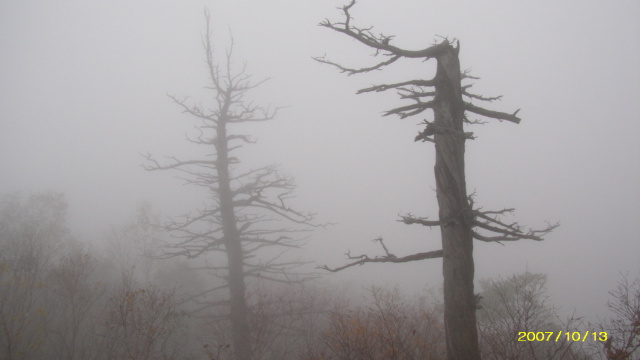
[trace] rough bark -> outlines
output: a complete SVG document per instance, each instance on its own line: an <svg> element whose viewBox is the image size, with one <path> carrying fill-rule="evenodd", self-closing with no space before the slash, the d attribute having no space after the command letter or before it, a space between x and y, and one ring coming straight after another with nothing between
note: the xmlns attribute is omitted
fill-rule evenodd
<svg viewBox="0 0 640 360"><path fill-rule="evenodd" d="M450 46L437 57L437 66L434 105L434 124L438 129L434 135L436 154L435 173L443 255L444 299L444 316L448 359L465 360L480 359L475 315L473 243L471 224L466 215L468 210L468 198L466 188L464 155L465 151L465 138L463 134L464 108L461 94L460 69L457 49Z"/></svg>
<svg viewBox="0 0 640 360"><path fill-rule="evenodd" d="M217 134L215 144L217 155L216 167L218 178L218 193L220 204L220 212L223 234L223 241L228 261L228 282L230 294L230 315L232 331L232 341L235 360L251 360L251 337L248 322L248 310L246 298L245 279L243 264L243 253L240 235L237 224L230 179L229 158L229 147L227 135L227 120L225 116L221 116L217 124ZM224 107L221 113L225 114L229 111Z"/></svg>

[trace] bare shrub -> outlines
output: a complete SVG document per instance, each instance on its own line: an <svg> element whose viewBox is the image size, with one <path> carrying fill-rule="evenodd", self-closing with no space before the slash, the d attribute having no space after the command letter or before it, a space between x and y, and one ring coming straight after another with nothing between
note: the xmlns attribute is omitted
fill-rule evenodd
<svg viewBox="0 0 640 360"><path fill-rule="evenodd" d="M612 298L608 303L608 306L610 315L608 319L602 322L599 326L608 333L608 339L604 344L604 351L607 360L625 360L632 359L635 353L637 359L640 353L640 275L630 281L628 275L623 275L619 281L615 289L609 292Z"/></svg>
<svg viewBox="0 0 640 360"><path fill-rule="evenodd" d="M441 314L433 309L427 307L424 301L408 301L402 298L397 291L387 291L377 288L370 289L371 301L368 306L347 310L343 309L332 311L329 315L328 329L322 334L320 341L324 344L324 348L308 354L308 359L358 360L363 359L378 360L413 359L417 360L446 359L446 349L444 339L444 331Z"/></svg>
<svg viewBox="0 0 640 360"><path fill-rule="evenodd" d="M580 319L572 317L566 320L561 320L557 314L556 309L550 304L546 289L547 275L524 272L504 279L500 278L496 280L480 280L483 289L481 307L478 311L478 326L481 350L483 359L524 359L589 359L581 348L582 343L562 341L518 341L518 332L554 332L578 329L581 325Z"/></svg>
<svg viewBox="0 0 640 360"><path fill-rule="evenodd" d="M153 285L139 286L133 281L130 274L124 273L121 285L115 291L108 303L104 313L105 317L102 330L99 335L101 339L100 343L104 359L129 359L133 360L186 358L185 329L185 315L178 307L174 292L160 289Z"/></svg>
<svg viewBox="0 0 640 360"><path fill-rule="evenodd" d="M254 360L267 360L272 359L289 360L296 360L308 352L309 348L317 344L320 335L325 328L326 318L333 299L330 292L316 286L297 284L267 284L263 282L257 282L251 285L251 290L248 294L249 308L250 312L248 318L251 331L252 355ZM219 360L232 359L230 331L231 325L225 309L221 307L216 307L213 319L203 324L203 333L207 335L200 337L207 358Z"/></svg>

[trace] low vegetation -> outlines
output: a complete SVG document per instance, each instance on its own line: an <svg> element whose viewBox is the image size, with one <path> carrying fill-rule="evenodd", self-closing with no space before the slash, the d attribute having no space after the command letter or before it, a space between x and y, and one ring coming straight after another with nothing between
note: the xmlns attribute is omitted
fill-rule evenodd
<svg viewBox="0 0 640 360"><path fill-rule="evenodd" d="M208 308L193 298L200 287L198 273L185 263L174 259L154 259L149 249L155 235L150 228L135 222L111 233L108 248L91 252L70 234L65 222L66 202L61 194L45 193L23 198L16 195L5 195L0 200L0 359L231 359L229 322L222 308ZM446 350L443 327L442 304L426 296L411 298L396 290L370 288L364 301L353 303L317 283L268 286L257 282L248 296L253 358L258 359L354 360L365 359L444 359ZM528 273L481 281L482 292L478 295L478 329L483 359L637 359L640 342L640 277L623 276L610 294L610 316L598 324L585 324L578 318L560 319L546 291L546 275ZM608 332L607 340L584 342L518 342L518 332L581 330L596 327ZM142 209L137 219L150 219L149 210Z"/></svg>

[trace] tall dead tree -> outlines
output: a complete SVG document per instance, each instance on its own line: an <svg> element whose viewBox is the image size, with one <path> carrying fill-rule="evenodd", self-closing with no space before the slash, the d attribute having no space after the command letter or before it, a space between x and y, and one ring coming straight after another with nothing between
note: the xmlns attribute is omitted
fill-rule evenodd
<svg viewBox="0 0 640 360"><path fill-rule="evenodd" d="M473 104L472 100L492 102L500 97L486 97L468 92L471 85L462 85L462 79L472 77L460 71L459 56L459 42L445 39L437 44L418 50L405 50L392 44L393 36L374 34L371 27L358 27L353 25L350 11L357 1L353 0L341 9L344 15L343 22L323 21L320 25L346 35L375 50L375 56L383 56L385 60L368 67L349 68L321 57L315 60L336 67L342 72L352 75L378 70L404 59L436 60L436 75L429 80L417 79L390 84L382 84L359 90L358 94L363 93L396 90L401 99L410 100L411 104L389 110L384 115L397 115L403 119L420 114L429 109L433 111L433 121L423 120L424 129L413 140L435 143L436 154L435 171L437 200L439 207L438 220L430 220L408 214L401 217L401 222L441 228L442 249L400 257L390 254L382 240L378 239L386 255L376 257L347 255L352 262L337 268L322 267L330 271L337 271L353 266L373 262L391 262L395 263L443 257L444 295L444 313L448 360L472 360L480 358L475 313L473 239L490 242L513 241L523 239L540 240L559 224L551 224L540 230L525 229L517 223L505 223L500 217L514 210L485 211L473 206L472 196L467 193L465 175L465 141L474 138L473 133L465 131L464 124L478 123L467 118L466 112L494 119L519 123L518 111L510 114L486 109Z"/></svg>
<svg viewBox="0 0 640 360"><path fill-rule="evenodd" d="M163 165L150 155L146 156L145 169L150 171L161 170L175 170L183 174L182 178L189 184L204 188L208 194L208 205L194 216L187 215L180 220L172 220L166 227L179 242L168 245L166 255L193 258L205 257L214 253L223 253L227 263L222 265L209 263L206 267L222 279L229 291L229 298L218 304L228 305L231 325L233 355L236 360L250 360L252 343L248 319L250 312L246 296L246 286L249 278L288 282L294 281L290 276L294 268L300 266L303 262L282 260L283 251L300 246L300 238L292 234L301 231L295 224L312 225L312 214L295 210L287 205L295 187L292 178L282 175L274 164L255 169L239 169L240 160L233 153L245 144L255 143L255 139L249 135L236 133L234 129L242 124L272 120L278 111L253 105L244 99L247 92L263 82L252 83L245 70L235 71L232 65L232 44L226 54L226 64L219 64L215 59L212 44L209 13L205 12L207 27L203 41L210 84L206 88L212 91L213 107L188 102L187 98L169 97L187 114L200 120L196 127L198 135L194 137L187 136L186 140L207 150L205 158L185 160L170 156ZM268 248L275 251L263 252Z"/></svg>

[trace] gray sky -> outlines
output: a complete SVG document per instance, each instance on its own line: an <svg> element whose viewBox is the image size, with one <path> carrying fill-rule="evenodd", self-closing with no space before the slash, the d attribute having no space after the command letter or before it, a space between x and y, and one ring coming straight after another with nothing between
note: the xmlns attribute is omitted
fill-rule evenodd
<svg viewBox="0 0 640 360"><path fill-rule="evenodd" d="M65 1L7 0L0 2L0 192L54 190L66 193L73 225L79 235L88 237L112 224L127 222L139 202L147 200L167 214L178 214L200 204L199 194L168 174L144 173L140 153L189 156L195 151L182 141L194 122L181 114L165 93L206 100L206 73L200 39L204 26L203 9L206 5L212 13L217 48L223 53L232 30L237 64L245 62L256 80L271 77L252 97L258 103L285 106L276 121L248 130L261 138L246 164L279 162L287 173L294 175L299 186L297 206L317 212L320 220L339 224L313 234L308 257L332 265L342 265L345 251L376 253L378 249L369 240L382 235L397 255L440 248L438 231L404 226L396 222L399 211L434 218L437 214L433 176L434 154L433 145L413 143L417 123L432 114L404 120L381 117L382 111L401 104L394 94L354 95L357 89L379 82L431 77L435 62L398 64L380 73L348 77L310 59L323 54L348 66L372 65L371 51L335 32L316 26L324 18L340 20L339 1L314 0L236 1ZM524 242L506 245L476 243L476 278L482 278L528 271L548 273L553 301L568 312L576 308L580 316L603 311L608 291L624 270L638 274L640 253L640 140L640 19L639 1L533 1L361 1L352 12L358 25L374 25L378 32L396 35L395 45L413 49L427 47L440 35L461 40L461 64L479 78L472 89L485 96L504 94L503 100L486 107L507 112L521 108L521 125L494 122L471 128L479 138L467 144L468 187L486 209L517 207L515 221L541 227L546 219L563 223L544 243ZM399 285L406 289L441 285L441 260L408 264L367 266L332 275L356 284Z"/></svg>

